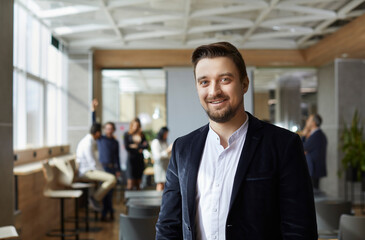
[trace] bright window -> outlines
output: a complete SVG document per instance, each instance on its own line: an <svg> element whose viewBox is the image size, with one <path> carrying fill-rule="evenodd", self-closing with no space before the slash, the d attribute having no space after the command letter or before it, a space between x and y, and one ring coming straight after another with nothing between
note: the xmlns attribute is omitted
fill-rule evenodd
<svg viewBox="0 0 365 240"><path fill-rule="evenodd" d="M66 97L64 92L66 71L67 57L62 51L51 44L52 33L46 27L19 5L15 2L14 7L14 75L13 94L14 102L13 106L14 138L14 148L17 149L65 144L66 136L66 102ZM61 48L63 44L58 44Z"/></svg>

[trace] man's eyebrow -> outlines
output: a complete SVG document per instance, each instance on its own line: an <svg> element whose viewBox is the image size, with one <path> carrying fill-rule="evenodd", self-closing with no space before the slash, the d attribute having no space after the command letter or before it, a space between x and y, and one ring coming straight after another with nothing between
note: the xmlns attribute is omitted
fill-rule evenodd
<svg viewBox="0 0 365 240"><path fill-rule="evenodd" d="M219 77L227 76L234 77L234 75L232 73L228 72L220 74L219 73Z"/></svg>
<svg viewBox="0 0 365 240"><path fill-rule="evenodd" d="M204 79L208 78L204 75L205 76L201 76L197 78L197 80L198 82L203 79Z"/></svg>

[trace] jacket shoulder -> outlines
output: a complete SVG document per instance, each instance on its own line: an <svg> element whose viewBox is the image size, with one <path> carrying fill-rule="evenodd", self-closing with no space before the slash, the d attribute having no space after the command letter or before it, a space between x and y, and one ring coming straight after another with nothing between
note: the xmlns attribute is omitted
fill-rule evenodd
<svg viewBox="0 0 365 240"><path fill-rule="evenodd" d="M204 136L205 133L206 135L209 129L209 124L207 124L183 136L179 137L175 140L175 144L182 145L189 143L191 143L196 139L201 137Z"/></svg>
<svg viewBox="0 0 365 240"><path fill-rule="evenodd" d="M268 140L283 144L293 140L301 142L300 137L297 133L288 130L278 126L259 120L258 120L261 126L261 130L263 134L264 138L268 139Z"/></svg>

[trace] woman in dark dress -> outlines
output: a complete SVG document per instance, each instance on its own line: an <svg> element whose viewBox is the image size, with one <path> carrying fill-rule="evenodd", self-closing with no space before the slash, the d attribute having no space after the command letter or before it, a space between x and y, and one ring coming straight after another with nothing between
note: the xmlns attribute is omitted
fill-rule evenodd
<svg viewBox="0 0 365 240"><path fill-rule="evenodd" d="M127 189L130 190L136 189L139 190L145 165L144 162L143 150L148 148L148 143L142 131L141 126L140 119L136 118L130 122L129 131L125 133L124 138L125 149L126 149L128 154L127 161Z"/></svg>

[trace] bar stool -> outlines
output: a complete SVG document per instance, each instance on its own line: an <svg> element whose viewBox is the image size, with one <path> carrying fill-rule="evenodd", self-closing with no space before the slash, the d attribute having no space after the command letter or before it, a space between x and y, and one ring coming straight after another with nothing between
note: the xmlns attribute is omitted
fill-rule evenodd
<svg viewBox="0 0 365 240"><path fill-rule="evenodd" d="M93 232L97 232L101 230L103 228L99 227L96 227L90 228L89 223L89 208L88 201L89 193L89 189L95 187L96 183L90 182L85 182L79 179L77 176L78 171L75 159L72 159L68 162L74 174L73 183L71 184L71 188L75 190L82 190L84 198L85 212L85 219L84 217L85 223L85 228L79 228L80 231ZM97 215L97 211L96 213L96 217ZM97 217L94 218L97 219Z"/></svg>
<svg viewBox="0 0 365 240"><path fill-rule="evenodd" d="M59 169L50 165L49 161L45 160L42 164L42 168L46 182L44 193L44 197L55 199L60 199L60 225L61 229L53 230L47 233L48 236L59 237L63 240L67 237L74 236L76 240L79 240L78 225L79 221L78 220L78 200L82 195L82 191L78 190L60 190L64 187L59 182L64 181L67 176L62 176L62 173L60 173ZM69 230L65 229L64 203L65 199L75 199L75 229ZM65 233L69 231L71 233Z"/></svg>
<svg viewBox="0 0 365 240"><path fill-rule="evenodd" d="M44 196L54 199L59 199L60 201L60 223L61 229L59 230L51 230L53 231L47 233L48 236L56 237L57 236L61 237L62 240L65 240L65 237L69 237L74 236L76 240L79 240L79 235L78 228L79 230L78 222L79 224L78 217L78 204L77 200L81 197L82 193L82 191L78 190L53 190L49 191L44 191ZM66 229L65 228L64 203L65 198L66 199L75 199L75 229L68 230ZM70 233L65 233L67 232L72 232Z"/></svg>

